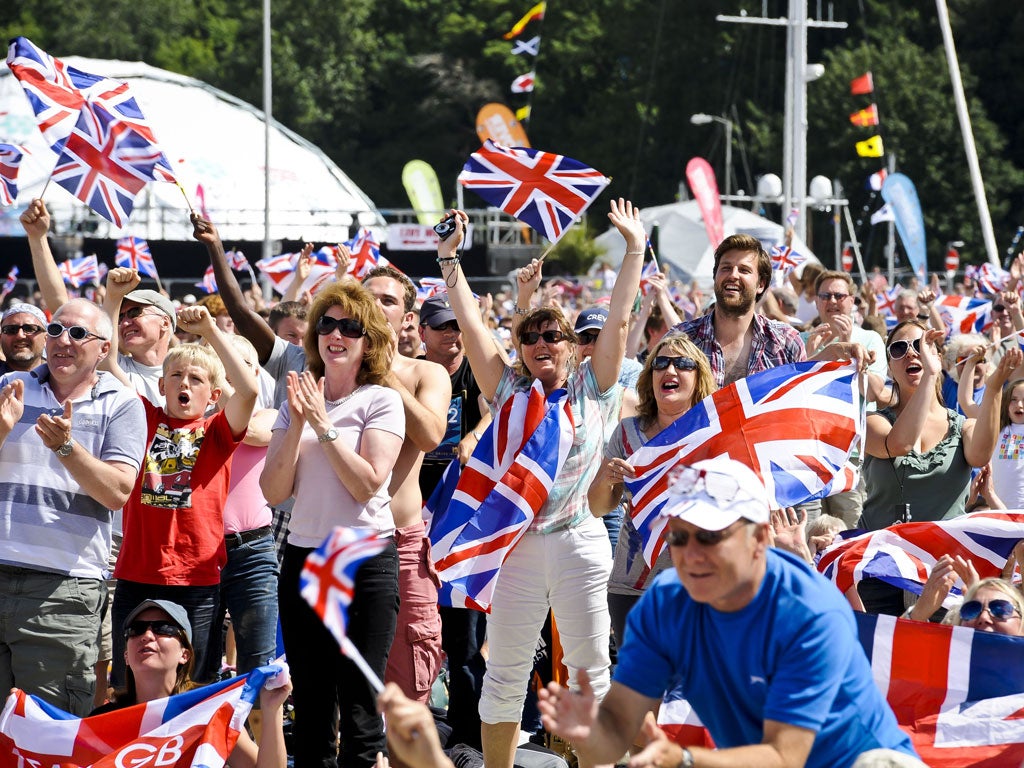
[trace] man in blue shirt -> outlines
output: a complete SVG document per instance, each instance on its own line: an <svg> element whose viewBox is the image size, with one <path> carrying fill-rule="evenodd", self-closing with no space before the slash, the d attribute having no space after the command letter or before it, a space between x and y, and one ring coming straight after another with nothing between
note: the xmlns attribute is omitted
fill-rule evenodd
<svg viewBox="0 0 1024 768"><path fill-rule="evenodd" d="M631 613L611 690L598 706L584 673L579 677L579 692L570 692L554 684L541 694L541 709L547 729L575 743L584 764L615 763L643 726L649 745L630 761L631 767L750 766L811 766L833 768L852 766L863 754L881 750L889 765L922 766L871 676L870 666L858 642L853 612L837 589L798 559L770 547L769 499L761 480L746 466L724 456L697 463L678 472L661 515L668 518L665 536L675 568L660 574ZM685 748L673 743L646 717L670 688L678 688L709 731L718 749Z"/></svg>

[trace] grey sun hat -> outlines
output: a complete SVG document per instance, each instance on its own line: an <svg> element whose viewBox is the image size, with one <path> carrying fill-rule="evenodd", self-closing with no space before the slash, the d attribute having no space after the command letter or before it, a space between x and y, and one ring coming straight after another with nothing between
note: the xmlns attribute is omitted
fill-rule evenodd
<svg viewBox="0 0 1024 768"><path fill-rule="evenodd" d="M187 613L183 607L171 601L146 599L133 609L126 619L123 625L123 631L127 632L128 626L145 610L153 608L164 611L184 632L190 645L192 644L192 628Z"/></svg>
<svg viewBox="0 0 1024 768"><path fill-rule="evenodd" d="M159 309L170 318L172 326L172 331L176 330L176 311L171 300L158 292L150 289L137 289L132 291L124 296L124 301L129 301L137 304L153 306Z"/></svg>

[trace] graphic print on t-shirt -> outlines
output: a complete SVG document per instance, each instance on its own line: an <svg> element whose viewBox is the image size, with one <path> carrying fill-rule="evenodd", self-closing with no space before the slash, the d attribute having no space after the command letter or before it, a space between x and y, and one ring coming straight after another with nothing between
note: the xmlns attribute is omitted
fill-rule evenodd
<svg viewBox="0 0 1024 768"><path fill-rule="evenodd" d="M1020 434L1015 434L1009 430L1004 429L995 455L998 459L1007 460L1020 460L1024 451L1024 435Z"/></svg>
<svg viewBox="0 0 1024 768"><path fill-rule="evenodd" d="M162 423L158 427L146 454L144 476L141 489L141 502L146 505L170 509L191 509L191 475L206 432L205 425L173 429Z"/></svg>

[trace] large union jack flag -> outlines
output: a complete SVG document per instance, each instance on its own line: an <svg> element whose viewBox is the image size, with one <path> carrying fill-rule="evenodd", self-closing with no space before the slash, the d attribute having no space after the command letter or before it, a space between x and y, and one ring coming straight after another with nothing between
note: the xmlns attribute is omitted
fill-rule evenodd
<svg viewBox="0 0 1024 768"><path fill-rule="evenodd" d="M115 265L119 267L125 267L136 270L141 274L156 278L157 270L148 243L143 238L133 237L126 237L117 240L117 250L115 256Z"/></svg>
<svg viewBox="0 0 1024 768"><path fill-rule="evenodd" d="M90 255L77 258L68 259L58 265L58 270L66 284L76 288L88 283L98 283L100 279L99 267L96 255Z"/></svg>
<svg viewBox="0 0 1024 768"><path fill-rule="evenodd" d="M495 419L485 432L462 472L449 504L442 499L432 500L434 513L428 534L435 566L442 583L438 602L488 612L500 569L545 502L556 477L566 460L575 432L566 390L557 390L546 397L539 382L535 382L529 391L517 393L504 404Z"/></svg>
<svg viewBox="0 0 1024 768"><path fill-rule="evenodd" d="M13 205L18 195L17 180L18 171L24 154L23 148L16 145L0 143L0 206L6 206Z"/></svg>
<svg viewBox="0 0 1024 768"><path fill-rule="evenodd" d="M95 212L117 226L122 227L130 215L136 196L149 180L154 180L154 166L163 156L160 150L127 124L119 121L99 103L86 103L81 110L78 122L65 144L51 178L89 206Z"/></svg>
<svg viewBox="0 0 1024 768"><path fill-rule="evenodd" d="M968 265L965 269L965 278L975 281L975 296L980 297L996 294L1003 290L1011 279L1010 273L999 267L986 262L978 266Z"/></svg>
<svg viewBox="0 0 1024 768"><path fill-rule="evenodd" d="M652 568L663 545L662 535L667 521L658 516L668 496L669 472L673 467L723 455L746 464L762 477L769 495L779 508L850 490L859 478L847 459L863 431L857 368L855 362L801 362L769 369L740 380L704 399L628 458L638 476L625 482L632 498L631 513L635 527L643 540L645 560Z"/></svg>
<svg viewBox="0 0 1024 768"><path fill-rule="evenodd" d="M856 612L859 641L871 665L873 677L923 762L933 768L998 768L1022 765L1024 750L1024 639L970 629ZM659 724L672 741L688 746L712 746L712 739L679 689L666 692L658 717Z"/></svg>
<svg viewBox="0 0 1024 768"><path fill-rule="evenodd" d="M508 148L487 139L479 151L472 154L458 178L462 185L475 191L487 202L529 225L552 243L556 243L609 183L610 179L596 170L565 156L529 148Z"/></svg>
<svg viewBox="0 0 1024 768"><path fill-rule="evenodd" d="M343 648L345 644L347 620L347 610L354 597L357 571L364 561L384 551L389 546L389 539L381 537L371 531L340 527L336 527L323 543L307 557L300 578L300 594L313 609Z"/></svg>
<svg viewBox="0 0 1024 768"><path fill-rule="evenodd" d="M281 671L279 666L266 666L252 671L245 677L233 678L173 696L86 718L77 718L19 690L10 695L0 716L0 766L26 765L109 768L142 764L156 758L156 764L216 768L224 766L264 682Z"/></svg>
<svg viewBox="0 0 1024 768"><path fill-rule="evenodd" d="M877 578L902 589L920 594L937 559L943 555L960 556L973 562L980 577L999 576L1014 546L1024 538L1024 512L987 511L969 514L946 521L904 523L853 537L836 543L822 554L816 567L844 593L864 578ZM959 595L960 589L954 588L953 593Z"/></svg>

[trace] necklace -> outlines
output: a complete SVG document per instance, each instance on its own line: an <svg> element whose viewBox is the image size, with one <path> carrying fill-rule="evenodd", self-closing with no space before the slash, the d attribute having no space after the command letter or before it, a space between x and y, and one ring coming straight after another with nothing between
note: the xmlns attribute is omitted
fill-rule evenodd
<svg viewBox="0 0 1024 768"><path fill-rule="evenodd" d="M330 400L325 397L325 405L331 409L336 408L350 399L363 389L365 385L361 385L347 395L344 396L338 400Z"/></svg>

